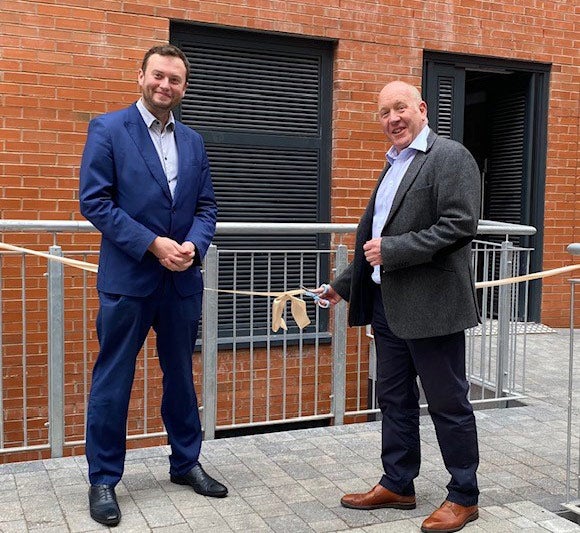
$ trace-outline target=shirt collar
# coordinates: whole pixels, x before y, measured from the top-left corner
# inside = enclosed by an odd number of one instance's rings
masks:
[[[409,146],[398,153],[393,145],[386,154],[387,161],[392,165],[395,160],[402,156],[403,159],[406,159],[418,151],[426,152],[427,148],[427,140],[430,129],[428,125],[425,125],[424,127],[411,143]]]
[[[148,128],[151,128],[155,123],[159,124],[159,120],[146,108],[141,99],[139,99],[136,104],[137,107],[144,121]],[[175,129],[175,121],[174,116],[171,111],[166,125],[166,129],[171,130]]]

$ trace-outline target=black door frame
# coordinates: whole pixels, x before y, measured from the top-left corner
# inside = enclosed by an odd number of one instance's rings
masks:
[[[465,96],[465,71],[494,72],[518,71],[530,74],[530,83],[527,97],[529,104],[525,167],[529,169],[529,179],[523,182],[522,224],[534,226],[538,232],[532,236],[524,236],[520,238],[520,246],[534,248],[530,258],[530,268],[532,272],[542,270],[544,231],[544,215],[547,143],[547,123],[549,100],[549,81],[551,64],[522,61],[492,57],[456,54],[425,50],[423,58],[423,98],[427,103],[431,127],[437,132],[437,118],[440,114],[439,104],[437,81],[434,77],[434,68],[441,70],[453,80],[449,88],[449,100],[442,105],[450,105],[450,124],[443,125],[450,133],[450,138],[463,142],[463,120]],[[530,282],[528,309],[528,320],[540,321],[541,307],[541,279]]]

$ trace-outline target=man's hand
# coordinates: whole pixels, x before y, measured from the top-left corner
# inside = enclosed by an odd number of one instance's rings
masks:
[[[339,303],[342,299],[342,298],[329,284],[325,284],[320,287],[311,291],[330,303],[330,305],[335,305]]]
[[[165,237],[156,237],[148,249],[158,258],[160,263],[166,268],[172,271],[184,271],[192,265],[195,255],[195,247],[192,242],[186,241],[181,245],[172,239]]]
[[[366,259],[370,265],[374,267],[383,264],[381,253],[381,244],[382,238],[378,237],[370,240],[366,242],[363,246],[364,254]]]

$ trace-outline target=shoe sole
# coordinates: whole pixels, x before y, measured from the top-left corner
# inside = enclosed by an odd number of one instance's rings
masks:
[[[448,529],[450,528],[444,529],[428,529],[421,526],[421,531],[424,533],[454,533],[459,531],[465,527],[469,523],[477,520],[479,516],[478,511],[477,511],[471,515],[467,518],[463,524],[456,528]]]
[[[366,506],[357,506],[349,504],[345,502],[341,501],[341,505],[346,508],[352,509],[363,510],[373,510],[377,509],[386,508],[406,510],[416,509],[416,503],[393,503],[381,504]]]
[[[226,491],[223,493],[214,493],[196,489],[196,488],[186,481],[183,481],[170,476],[170,480],[172,483],[184,486],[189,486],[198,494],[209,497],[219,498],[223,498],[227,496],[228,492]]]
[[[98,523],[111,527],[116,527],[120,522],[121,518],[108,520],[106,519],[99,519],[96,517],[91,513],[90,514],[91,518]]]

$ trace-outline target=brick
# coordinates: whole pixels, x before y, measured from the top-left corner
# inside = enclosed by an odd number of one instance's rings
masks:
[[[494,3],[472,0],[426,3],[421,0],[393,1],[388,5],[397,12],[396,20],[380,3],[361,0],[302,0],[296,3],[255,0],[246,5],[228,1],[167,0],[162,6],[148,0],[120,4],[113,0],[75,2],[73,6],[17,0],[2,3],[0,102],[2,106],[0,153],[0,214],[3,218],[83,220],[78,211],[78,168],[90,118],[133,102],[137,97],[136,76],[144,48],[169,39],[169,19],[216,23],[222,25],[337,39],[333,94],[332,215],[333,222],[357,223],[382,167],[387,144],[376,120],[376,94],[387,80],[397,75],[421,84],[423,49],[428,49],[550,63],[552,67],[547,164],[544,269],[572,263],[564,247],[570,242],[580,240],[577,163],[579,82],[573,2],[550,2],[547,9],[532,1]],[[21,360],[20,268],[3,258],[3,305],[13,321],[3,327],[6,343],[3,364],[17,365]],[[561,278],[544,281],[542,320],[553,326],[566,326],[567,287]],[[67,302],[67,328],[79,333],[83,326],[79,311],[79,292],[84,278],[67,271],[67,290],[71,291],[71,302]],[[67,390],[67,410],[79,416],[71,430],[70,438],[83,438],[84,389],[77,382]],[[221,408],[232,400],[233,367],[230,359],[220,376],[220,419],[229,424],[232,407]],[[68,248],[97,250],[99,239],[94,233],[58,237]],[[29,263],[36,276],[28,280],[30,293],[42,300],[45,292],[44,263]],[[11,235],[10,240],[45,250],[51,243],[51,235]],[[77,375],[83,370],[78,358],[84,344],[75,337],[67,346],[67,363]],[[21,403],[6,411],[8,429],[15,440],[21,439]],[[90,357],[93,361],[97,350],[94,327],[97,303],[93,289],[91,294],[89,320]],[[288,382],[287,413],[297,413],[297,384]],[[248,354],[240,354],[235,378],[250,377]],[[147,420],[152,428],[158,421],[159,389],[151,390],[153,416]],[[47,350],[40,340],[33,347],[31,339],[30,349],[40,366]],[[255,384],[264,387],[265,371],[257,359],[254,363]],[[247,401],[235,407],[238,416],[248,420],[250,405]],[[303,385],[312,385],[313,366],[303,369]],[[271,369],[271,387],[280,385],[281,368]],[[270,413],[281,413],[281,396],[272,399]],[[155,357],[149,359],[149,375],[159,377]],[[261,417],[266,412],[262,397],[252,408]],[[240,399],[248,396],[247,383],[238,382]],[[135,412],[143,411],[142,398],[136,390]],[[30,302],[30,312],[42,317],[42,309]],[[34,395],[42,396],[42,385],[35,382]],[[40,317],[34,325],[38,334],[44,322]],[[16,381],[13,390],[22,395],[22,384]],[[46,367],[34,367],[33,374],[46,372]],[[312,396],[302,398],[303,405],[311,405]],[[341,239],[352,247],[352,235]],[[292,356],[286,364],[295,364],[299,358]],[[131,427],[143,427],[141,417]],[[42,453],[18,455],[40,458]],[[82,453],[82,447],[75,447],[70,453]],[[289,365],[295,380],[298,369]],[[302,394],[314,394],[307,386]],[[22,376],[14,371],[15,381]]]

